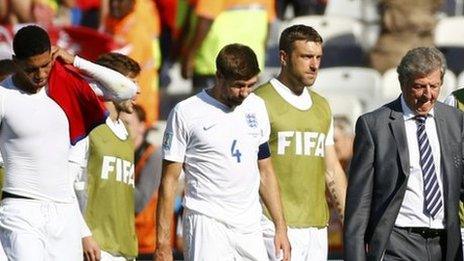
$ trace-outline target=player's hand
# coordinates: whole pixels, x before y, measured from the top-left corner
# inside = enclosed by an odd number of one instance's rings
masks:
[[[61,48],[56,46],[52,46],[51,51],[52,55],[52,59],[54,60],[57,58],[59,58],[67,64],[73,64],[75,56],[71,54],[67,51]]]
[[[165,246],[161,246],[158,244],[154,257],[154,261],[172,261],[173,259],[172,250],[170,246],[169,245]]]
[[[82,238],[82,243],[84,256],[84,260],[87,261],[99,261],[101,258],[101,252],[99,247],[97,243],[93,238],[92,236],[90,236]]]
[[[280,260],[288,261],[291,260],[291,246],[287,235],[287,231],[285,227],[281,229],[277,228],[276,229],[274,240],[276,255],[276,257]]]

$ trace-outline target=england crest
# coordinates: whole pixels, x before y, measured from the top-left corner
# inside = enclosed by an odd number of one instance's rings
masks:
[[[248,113],[244,116],[246,116],[246,120],[249,127],[254,128],[256,128],[258,125],[257,118],[256,120],[256,115],[253,113]]]

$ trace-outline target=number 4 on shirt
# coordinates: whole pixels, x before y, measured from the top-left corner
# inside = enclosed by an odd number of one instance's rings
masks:
[[[231,148],[231,153],[232,157],[236,157],[237,159],[237,163],[240,163],[241,161],[240,157],[241,157],[242,154],[240,153],[239,149],[236,148],[237,140],[233,140]]]

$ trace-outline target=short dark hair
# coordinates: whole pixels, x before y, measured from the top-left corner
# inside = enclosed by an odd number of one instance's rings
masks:
[[[107,67],[127,76],[128,74],[132,73],[137,76],[140,73],[141,69],[140,65],[136,61],[129,57],[125,55],[118,53],[107,53],[100,55],[96,62],[98,64]]]
[[[289,54],[293,49],[293,44],[295,41],[302,40],[319,43],[323,44],[323,40],[319,33],[313,28],[309,26],[298,24],[299,25],[294,25],[287,28],[282,32],[279,41],[279,49],[284,51]]]
[[[13,50],[16,58],[21,60],[29,58],[36,55],[39,55],[51,50],[51,45],[49,36],[47,32],[42,28],[36,25],[30,25],[22,28],[15,34],[13,41]]]
[[[251,48],[245,45],[239,44],[229,44],[222,48],[218,55],[216,59],[216,65],[217,71],[224,79],[229,80],[246,80],[251,78],[259,73],[260,71],[256,55]]]

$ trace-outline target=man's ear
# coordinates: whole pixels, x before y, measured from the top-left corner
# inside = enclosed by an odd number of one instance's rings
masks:
[[[288,56],[286,52],[282,50],[279,51],[279,56],[280,62],[282,66],[287,66],[288,60]]]
[[[12,55],[11,64],[11,65],[15,67],[15,70],[17,70],[21,68],[21,65],[20,67],[21,63],[20,64],[21,60],[19,59],[14,55]]]

